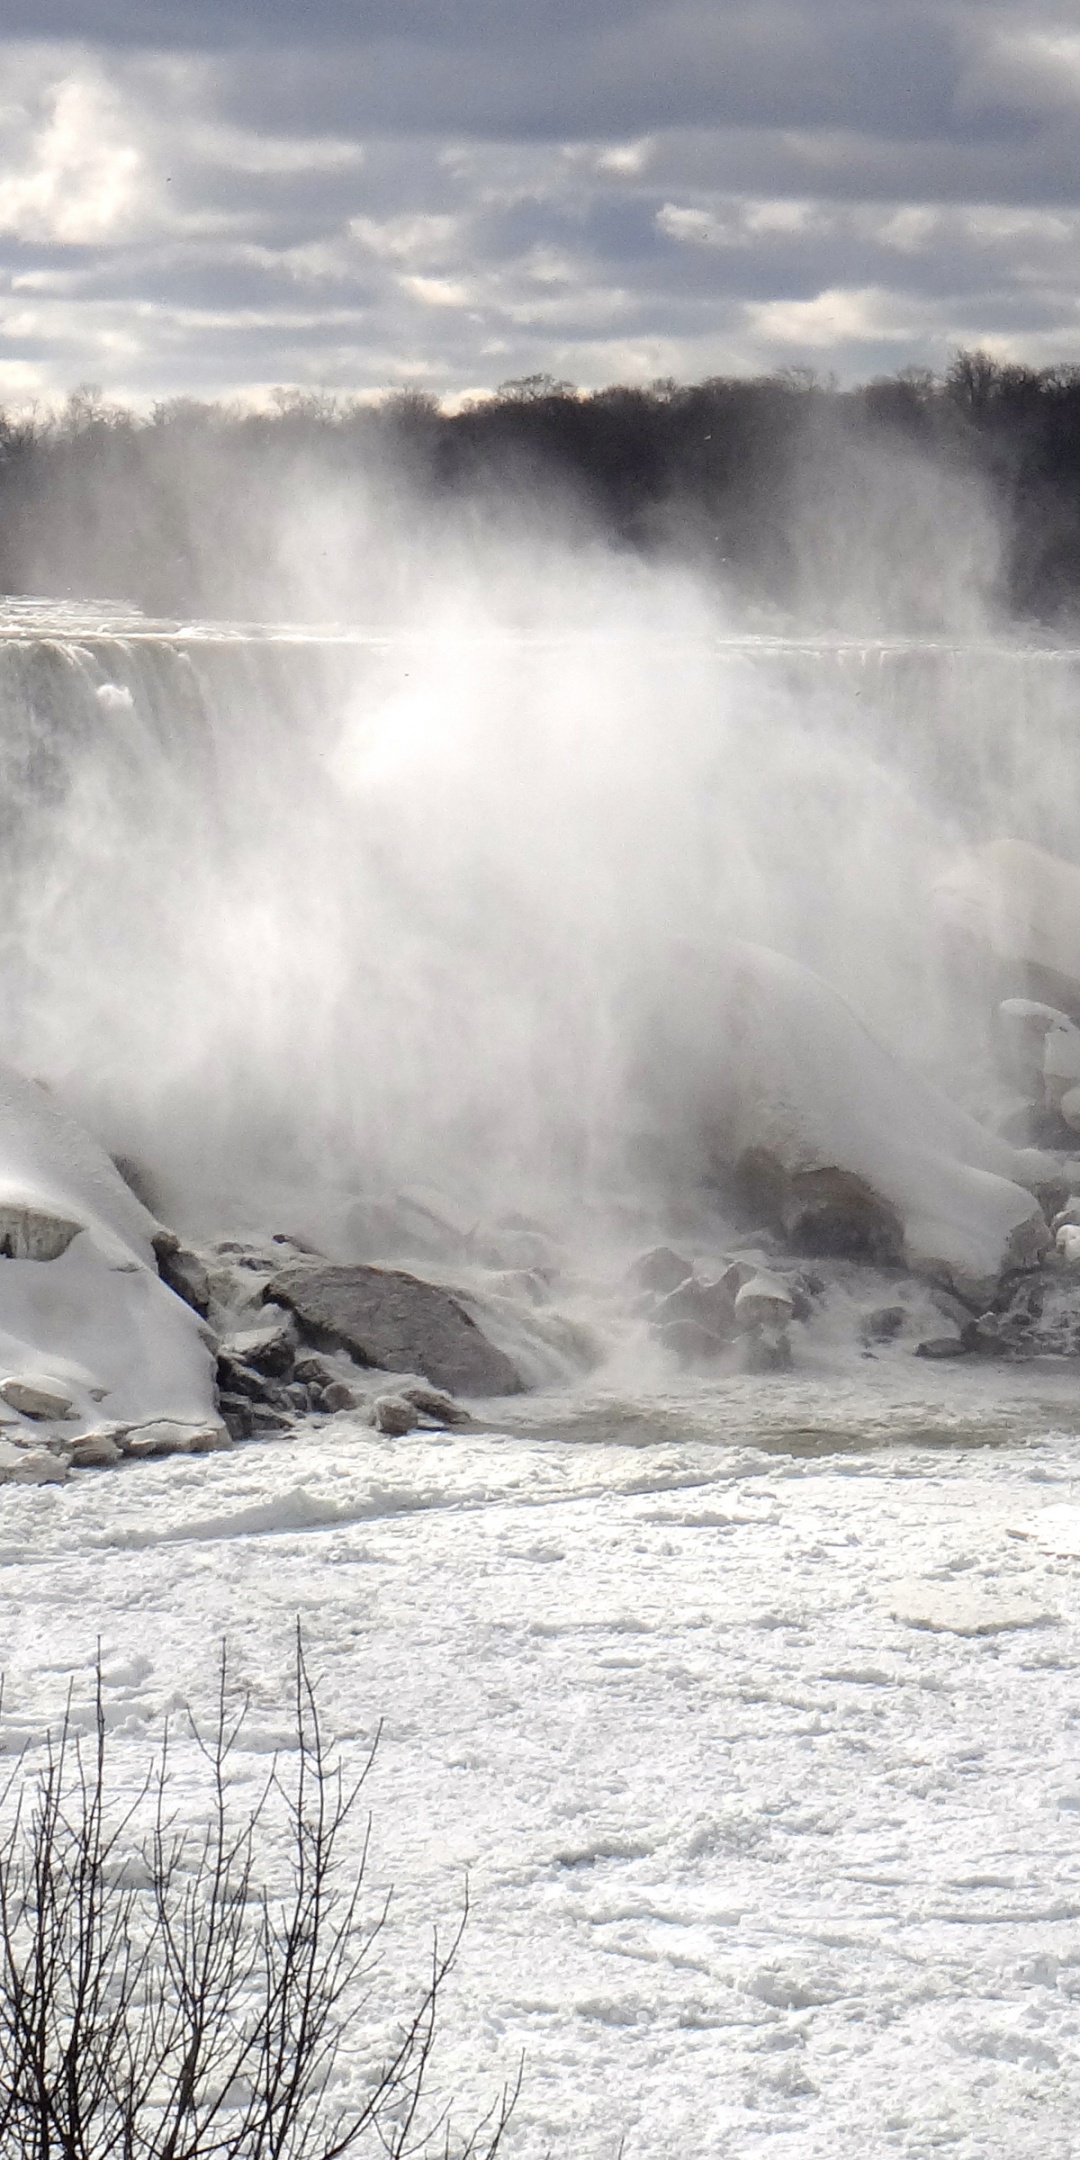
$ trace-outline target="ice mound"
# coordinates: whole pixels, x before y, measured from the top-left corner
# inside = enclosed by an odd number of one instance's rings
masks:
[[[1035,998],[1042,998],[1074,1019],[1080,1019],[1080,867],[1015,838],[1000,838],[970,850],[939,880],[934,890],[938,915],[947,926],[979,944],[1004,966],[1013,968]]]
[[[103,1150],[36,1085],[0,1064],[0,1435],[12,1444],[55,1440],[76,1448],[80,1435],[106,1427],[126,1434],[167,1419],[207,1445],[221,1429],[215,1406],[213,1362],[199,1319],[158,1277],[152,1239],[157,1224],[128,1188]]]
[[[1058,1165],[1038,1151],[1017,1148],[990,1133],[876,1040],[838,992],[798,962],[760,946],[731,940],[715,961],[697,960],[674,981],[677,1041],[666,1041],[668,1072],[681,1076],[668,1086],[667,1113],[694,1129],[710,1163],[730,1167],[756,1185],[763,1205],[795,1243],[840,1238],[846,1226],[864,1251],[945,1281],[977,1303],[1007,1268],[1034,1264],[1050,1240],[1033,1188],[1053,1183]]]

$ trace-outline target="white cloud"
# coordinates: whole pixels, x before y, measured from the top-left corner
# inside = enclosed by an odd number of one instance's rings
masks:
[[[0,230],[26,241],[46,240],[69,245],[84,245],[118,237],[131,227],[138,213],[143,160],[138,143],[131,138],[122,104],[108,84],[91,74],[64,77],[45,88],[40,115],[21,107],[7,108],[2,117],[5,172],[0,179]]]
[[[256,384],[321,382],[367,394],[396,382],[423,381],[449,393],[541,370],[585,384],[763,368],[806,358],[849,378],[907,361],[940,366],[958,341],[1025,357],[1080,360],[1080,136],[1070,122],[1080,71],[1080,32],[1028,6],[918,0],[931,69],[901,0],[725,0],[722,41],[715,1],[679,0],[666,16],[655,0],[610,5],[602,26],[585,0],[572,22],[556,9],[537,78],[547,117],[510,109],[532,82],[511,11],[496,10],[487,47],[465,44],[468,0],[416,37],[431,103],[410,136],[372,119],[371,48],[304,49],[307,16],[286,26],[293,49],[238,53],[1,44],[0,185],[0,392],[16,381],[61,394],[77,379],[100,380],[114,396],[252,394]],[[469,122],[469,70],[484,74],[484,98],[502,98],[500,126]],[[575,112],[600,61],[594,138]],[[458,99],[452,129],[430,123],[452,77]],[[405,45],[391,24],[378,51],[387,64]]]
[[[809,300],[777,300],[749,305],[746,320],[757,342],[824,352],[842,343],[878,343],[884,340],[901,342],[908,333],[910,306],[903,296],[874,286],[858,289],[832,288]]]
[[[648,169],[655,147],[648,137],[638,141],[608,147],[595,154],[595,169],[601,173],[630,178],[638,178]]]
[[[443,261],[462,245],[461,219],[442,213],[415,213],[393,216],[381,220],[368,216],[354,216],[348,222],[348,233],[374,255],[393,262],[410,263]]]
[[[737,221],[716,211],[694,206],[685,206],[667,202],[656,213],[656,225],[669,238],[696,246],[721,247],[738,245],[742,236]]]
[[[418,275],[407,275],[401,279],[402,288],[427,307],[456,309],[468,306],[471,298],[469,287],[462,281]]]
[[[973,39],[974,49],[957,94],[961,109],[979,111],[997,105],[1016,110],[1047,112],[1075,110],[1080,104],[1080,32],[1072,25],[998,27],[986,37]]]

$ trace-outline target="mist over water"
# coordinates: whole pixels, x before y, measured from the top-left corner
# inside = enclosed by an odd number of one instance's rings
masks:
[[[806,517],[808,620],[794,635],[747,628],[733,603],[685,564],[646,564],[577,536],[477,531],[406,553],[396,526],[365,584],[336,506],[317,506],[274,541],[309,615],[322,584],[338,610],[356,599],[344,632],[235,635],[104,625],[95,635],[59,613],[0,640],[0,778],[4,808],[0,961],[6,1055],[51,1084],[109,1145],[152,1168],[177,1219],[216,1229],[282,1215],[315,1223],[338,1196],[433,1183],[467,1209],[528,1208],[584,1238],[611,1212],[657,1205],[657,1163],[693,1181],[677,1134],[657,1132],[655,1073],[692,1043],[695,1060],[711,1055],[693,986],[729,937],[752,939],[803,961],[840,991],[879,1038],[979,1108],[986,1025],[981,983],[965,976],[934,912],[934,885],[966,843],[1011,833],[1080,860],[1080,816],[1073,783],[1080,660],[994,636],[988,598],[992,544],[981,505],[948,534],[913,481],[890,526],[878,500],[869,529]],[[845,579],[854,633],[838,629]]]

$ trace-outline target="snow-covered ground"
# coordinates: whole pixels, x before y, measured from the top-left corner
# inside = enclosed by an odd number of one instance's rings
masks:
[[[326,1719],[354,1761],[384,1720],[368,1794],[374,1817],[371,1886],[398,1885],[387,1973],[420,1973],[426,1924],[453,1921],[467,1869],[473,1909],[443,2039],[437,2084],[474,2111],[526,2059],[510,2150],[524,2160],[715,2155],[1066,2157],[1080,2109],[1080,1402],[1072,1369],[929,1368],[903,1389],[888,1361],[851,1379],[748,1378],[649,1400],[521,1398],[503,1432],[383,1439],[351,1417],[205,1459],[179,1458],[0,1492],[5,1746],[36,1737],[60,1714],[69,1682],[84,1703],[99,1636],[117,1773],[135,1776],[170,1710],[210,1698],[220,1637],[254,1703],[238,1767],[254,1781],[287,1728],[287,1684],[294,1616],[302,1618]],[[194,1756],[177,1727],[172,1741],[180,1806],[194,1805]]]

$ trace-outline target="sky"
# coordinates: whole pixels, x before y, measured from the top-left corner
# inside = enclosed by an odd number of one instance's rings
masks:
[[[849,383],[910,366],[941,368],[960,345],[1039,365],[1080,362],[1080,0],[753,0],[209,0],[0,0],[0,403],[54,402],[82,383],[143,407],[179,395],[265,401],[277,385],[365,394],[405,386],[454,400],[539,371],[582,387],[805,367]]]

